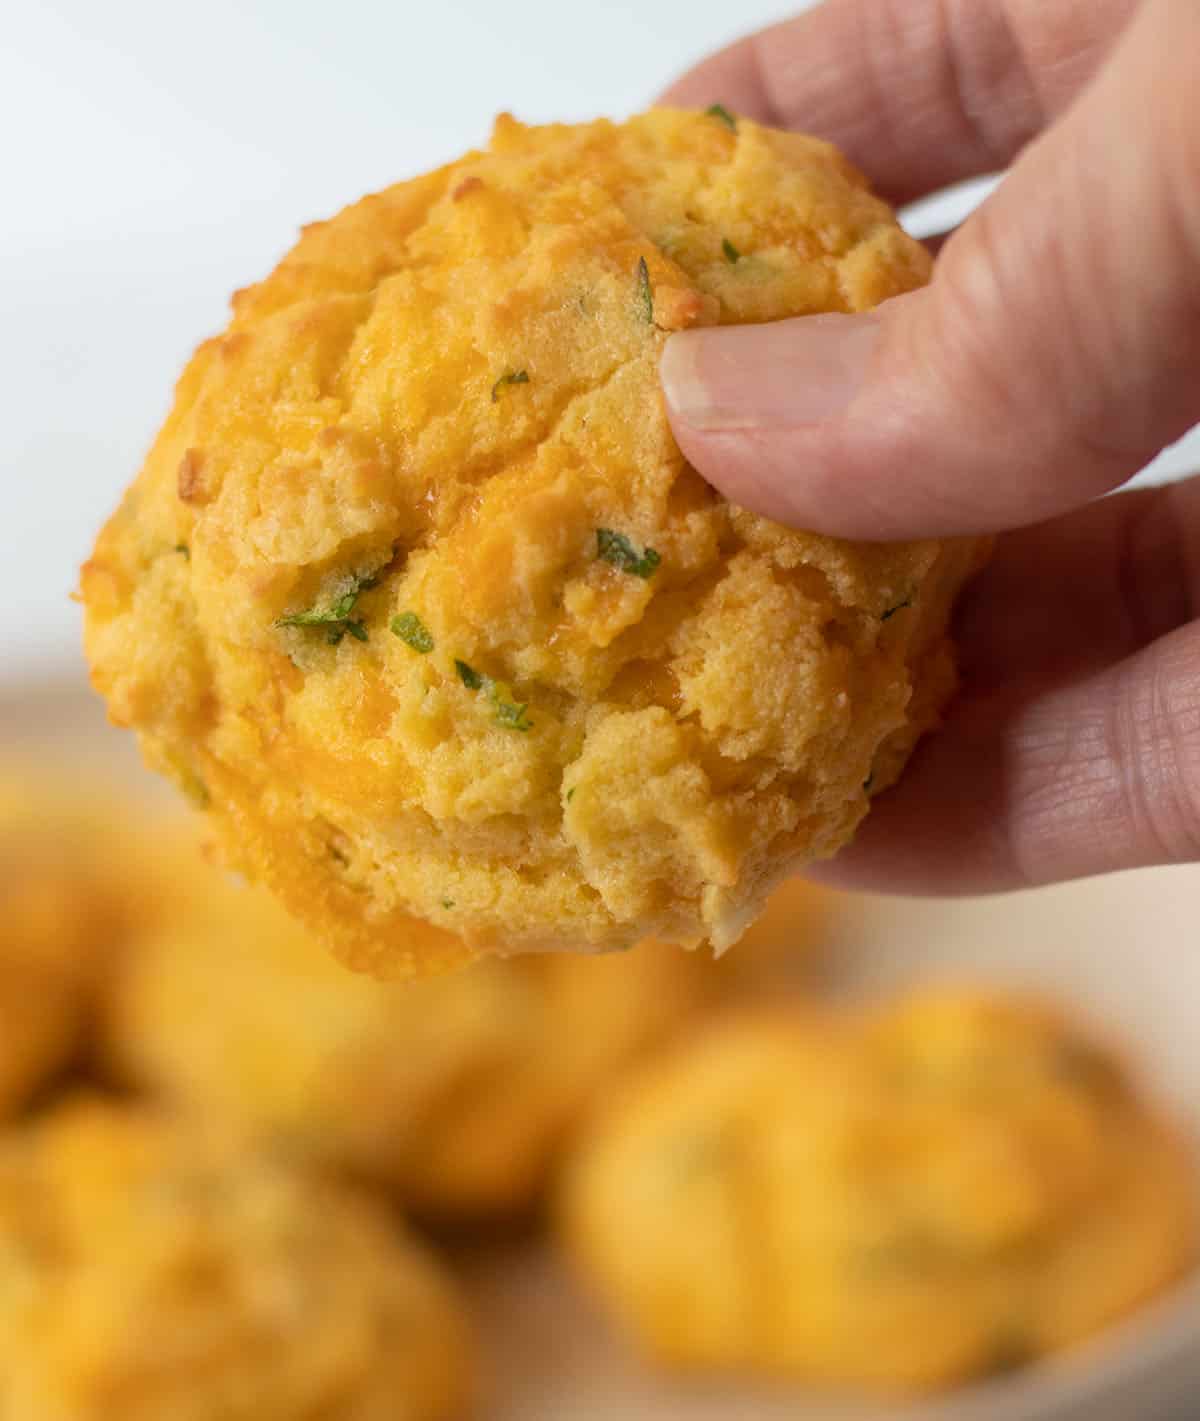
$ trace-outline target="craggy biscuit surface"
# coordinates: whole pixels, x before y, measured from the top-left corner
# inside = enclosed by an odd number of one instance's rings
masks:
[[[185,1128],[113,1106],[76,1104],[6,1139],[0,1149],[0,1409],[7,1421],[310,1421],[426,1421],[460,1415],[470,1373],[465,1323],[451,1285],[416,1243],[398,1234],[395,1221],[364,1199]]]
[[[569,1249],[599,1296],[645,1351],[671,1366],[793,1377],[816,1383],[906,1392],[937,1388],[1026,1363],[1081,1340],[1163,1288],[1190,1265],[1195,1248],[1196,1178],[1185,1147],[1136,1095],[1117,1062],[1091,1040],[1037,1006],[983,995],[929,992],[861,1022],[778,1014],[726,1024],[636,1078],[594,1128],[568,1172],[562,1215]]]
[[[212,811],[233,859],[271,887],[352,965],[395,975],[455,962],[478,951],[621,947],[643,938],[731,943],[789,868],[839,849],[936,716],[955,679],[945,628],[954,596],[980,552],[974,542],[861,545],[789,530],[727,504],[683,461],[666,421],[656,366],[671,329],[866,308],[926,281],[930,259],[831,146],[725,115],[657,110],[625,122],[529,128],[502,116],[489,149],[373,196],[310,229],[267,280],[236,295],[229,330],[201,346],[181,378],[168,422],[82,573],[88,657],[114,720],[137,728],[149,759]]]
[[[202,1118],[226,1122],[252,1138],[284,1146],[290,1154],[338,1166],[383,1185],[426,1214],[471,1218],[523,1209],[538,1197],[564,1137],[619,1072],[690,1018],[729,974],[727,966],[658,943],[600,957],[555,954],[487,961],[418,982],[382,983],[351,973],[308,936],[264,890],[235,888],[198,862],[177,890],[178,910],[134,942],[108,985],[103,1037],[107,1062],[121,1077]],[[803,933],[792,930],[801,954]]]

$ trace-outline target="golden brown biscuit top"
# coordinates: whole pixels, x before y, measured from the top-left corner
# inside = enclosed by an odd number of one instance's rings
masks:
[[[529,128],[502,116],[489,149],[373,196],[310,229],[270,277],[236,296],[230,329],[198,349],[148,461],[82,572],[93,674],[116,719],[140,728],[151,759],[216,812],[237,855],[357,963],[396,969],[473,950],[732,937],[789,861],[832,852],[862,815],[874,754],[890,734],[925,728],[953,677],[938,660],[949,597],[973,559],[931,543],[861,546],[787,530],[725,504],[683,461],[665,418],[656,367],[668,331],[690,325],[864,308],[926,279],[929,258],[830,145],[720,116],[657,110],[625,122]],[[927,662],[940,696],[912,696],[913,681]]]

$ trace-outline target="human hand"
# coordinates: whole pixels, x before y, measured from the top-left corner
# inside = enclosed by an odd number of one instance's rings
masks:
[[[1200,3],[1184,0],[835,0],[717,54],[674,85],[664,102],[696,107],[718,100],[737,113],[832,139],[897,204],[1016,160],[1001,187],[944,245],[929,288],[891,300],[874,312],[678,333],[667,344],[661,370],[672,426],[689,461],[732,500],[784,522],[850,538],[889,539],[1008,530],[993,562],[965,596],[960,623],[964,688],[941,733],[923,744],[900,786],[879,798],[856,840],[823,874],[844,884],[896,891],[982,892],[1200,856],[1200,479],[1095,502],[1200,418]]]

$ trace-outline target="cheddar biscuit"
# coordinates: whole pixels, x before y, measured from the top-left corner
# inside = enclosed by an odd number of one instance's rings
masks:
[[[657,943],[601,957],[555,954],[479,962],[462,971],[413,982],[382,983],[348,972],[264,893],[231,886],[193,857],[195,866],[175,885],[177,910],[134,941],[107,984],[102,1037],[107,1067],[123,1081],[207,1121],[224,1121],[250,1138],[285,1146],[291,1154],[340,1168],[385,1187],[423,1213],[469,1219],[519,1211],[536,1201],[566,1136],[619,1073],[669,1037],[716,994],[719,964]]]
[[[927,992],[861,1020],[783,1013],[728,1023],[643,1073],[600,1119],[570,1166],[561,1209],[567,1244],[585,1278],[636,1343],[664,1364],[903,1393],[934,1389],[1033,1361],[1087,1337],[1171,1283],[1195,1256],[1196,1181],[1189,1156],[1176,1136],[1137,1095],[1118,1061],[1084,1033],[1037,1005],[975,993]]]
[[[321,1415],[348,1421],[428,1421],[460,1415],[468,1391],[469,1353],[464,1319],[453,1288],[433,1261],[377,1205],[266,1158],[239,1152],[227,1142],[145,1114],[98,1104],[74,1104],[0,1142],[0,1410],[14,1421],[211,1421],[307,1421]]]
[[[626,122],[528,127],[502,116],[488,149],[380,193],[309,229],[269,278],[236,295],[229,329],[201,345],[179,382],[173,411],[82,574],[88,655],[113,719],[137,729],[147,756],[211,813],[234,862],[263,880],[351,965],[391,976],[453,964],[477,953],[626,947],[645,937],[722,948],[736,939],[786,872],[840,848],[937,715],[955,680],[946,626],[955,594],[981,554],[973,541],[862,545],[786,529],[726,503],[683,461],[666,419],[656,371],[669,332],[690,326],[864,309],[927,280],[930,259],[831,146],[726,115],[655,110]]]
[[[16,1111],[80,1051],[97,981],[108,969],[120,942],[145,907],[134,889],[127,859],[134,853],[128,802],[110,797],[103,785],[71,783],[8,767],[0,769],[0,1118]]]

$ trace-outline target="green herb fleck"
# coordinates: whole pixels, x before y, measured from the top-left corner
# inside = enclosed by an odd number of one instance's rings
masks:
[[[881,621],[885,622],[900,611],[913,606],[913,596],[911,594],[902,601],[884,611],[881,617]]]
[[[441,902],[442,908],[449,910],[455,908],[455,900],[447,898],[443,898]]]
[[[434,648],[434,639],[425,625],[415,613],[409,611],[393,617],[389,630],[414,651],[422,655],[430,653]]]
[[[905,1227],[850,1251],[845,1259],[850,1269],[861,1276],[876,1277],[914,1277],[927,1276],[943,1270],[954,1260],[954,1253],[944,1238],[924,1227]]]
[[[731,264],[735,264],[740,260],[741,254],[728,238],[722,240],[722,250],[725,257]]]
[[[188,545],[184,543],[180,543],[175,545],[174,551],[183,556],[185,560],[190,561],[190,549]]]
[[[610,529],[598,528],[596,532],[597,538],[597,557],[636,577],[648,579],[654,575],[661,562],[660,554],[654,548],[646,547],[640,555],[626,536]]]
[[[1120,1088],[1120,1076],[1116,1063],[1099,1049],[1078,1041],[1066,1041],[1056,1046],[1050,1061],[1051,1070],[1057,1079],[1071,1086],[1100,1093],[1116,1093]]]
[[[350,586],[326,607],[315,607],[279,618],[275,625],[281,627],[300,627],[319,626],[327,628],[326,640],[331,645],[338,645],[347,633],[363,643],[369,639],[364,622],[352,618],[351,614],[362,592],[374,586],[378,579],[378,573],[362,576],[352,576],[349,580]]]
[[[464,686],[472,690],[481,690],[484,683],[484,678],[470,666],[461,660],[456,659],[454,664],[457,673]]]
[[[986,1375],[994,1377],[1008,1376],[1029,1366],[1036,1359],[1031,1340],[1020,1331],[1012,1329],[1000,1333],[993,1339],[986,1365]]]
[[[643,317],[647,324],[653,324],[654,318],[653,295],[648,267],[645,257],[640,257],[638,267],[638,280],[637,301]]]
[[[207,809],[211,803],[211,796],[206,784],[196,772],[185,766],[179,769],[179,781],[181,789],[190,802],[199,809]]]
[[[566,803],[570,803],[575,795],[577,787],[573,786],[566,792]]]
[[[511,696],[511,689],[504,684],[489,681],[486,687],[494,708],[494,718],[498,724],[517,731],[526,732],[531,729],[533,723],[527,716],[528,704],[516,702]]]
[[[494,384],[491,391],[491,401],[494,403],[498,402],[502,386],[520,385],[529,383],[529,376],[526,370],[521,370],[505,372]]]
[[[532,728],[533,723],[527,716],[528,704],[517,702],[512,695],[511,689],[505,682],[498,682],[480,673],[463,661],[456,659],[454,664],[460,679],[467,688],[474,691],[485,691],[494,707],[494,717],[497,723],[514,730],[525,732]]]
[[[705,115],[716,119],[728,127],[730,131],[736,133],[737,129],[736,120],[732,113],[720,103],[714,103],[705,110]]]
[[[729,1162],[730,1154],[728,1133],[720,1130],[696,1130],[669,1140],[663,1152],[662,1163],[677,1182],[699,1176],[710,1175],[724,1168]]]

